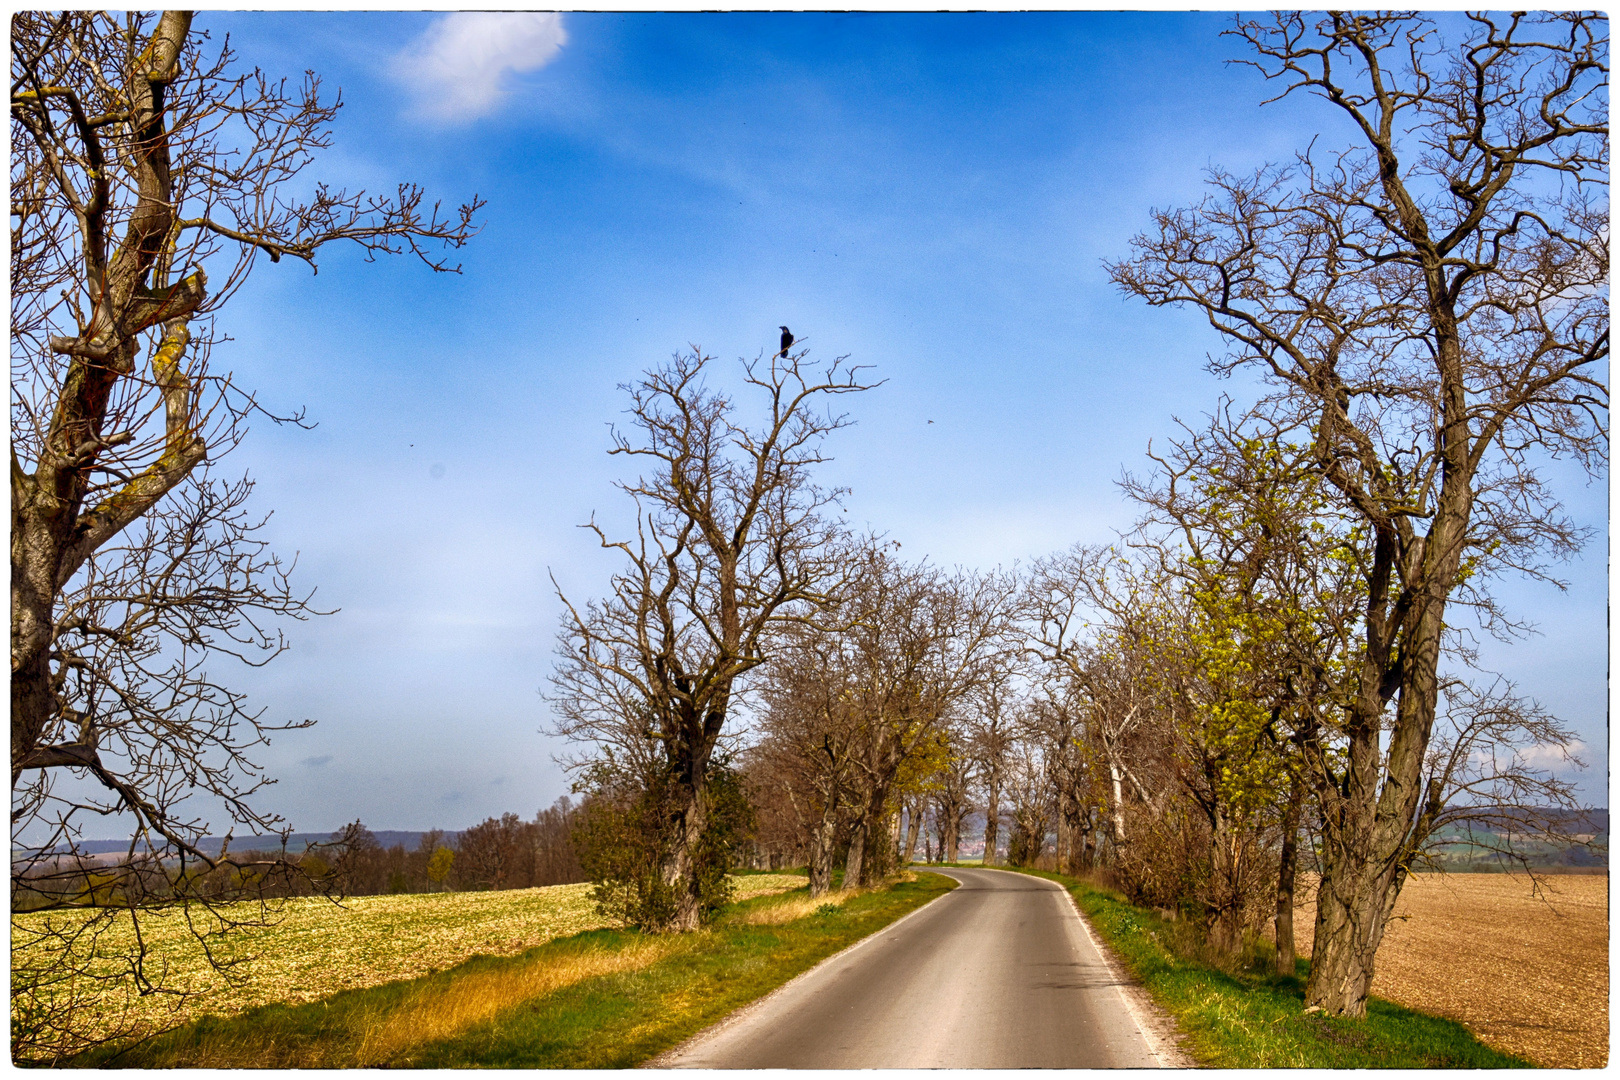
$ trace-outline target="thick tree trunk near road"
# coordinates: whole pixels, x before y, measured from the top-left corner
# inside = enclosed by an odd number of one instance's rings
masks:
[[[955,820],[951,820],[946,823],[945,832],[942,838],[942,847],[944,851],[944,861],[954,863],[959,861],[960,835],[960,823]]]
[[[843,886],[845,890],[859,888],[864,868],[865,850],[869,832],[868,823],[864,817],[853,827],[847,854]]]
[[[1212,867],[1210,887],[1212,891],[1210,903],[1212,908],[1209,941],[1213,948],[1227,954],[1235,953],[1242,943],[1242,852],[1238,849],[1242,838],[1224,814],[1218,811],[1213,816],[1211,841]]]
[[[1325,876],[1319,888],[1310,981],[1306,994],[1307,1007],[1319,1007],[1332,1015],[1364,1017],[1374,971],[1374,960],[1405,876],[1404,870],[1370,874],[1365,880],[1342,870],[1330,879]]]
[[[700,782],[680,784],[673,794],[676,808],[670,820],[671,836],[670,852],[664,860],[662,874],[665,884],[676,890],[676,906],[668,929],[678,932],[692,932],[701,928],[702,908],[698,877],[696,873],[696,857],[706,822],[706,808]]]
[[[1110,807],[1113,832],[1112,838],[1116,845],[1122,846],[1126,840],[1123,809],[1122,770],[1110,752],[1109,757],[1109,767],[1112,790],[1112,798]]]
[[[808,873],[810,895],[815,898],[830,891],[837,823],[836,806],[828,806],[812,835]]]
[[[1398,554],[1410,608],[1401,626],[1386,627],[1379,581],[1369,593],[1368,666],[1381,659],[1377,670],[1364,675],[1351,724],[1344,796],[1324,775],[1322,753],[1316,754],[1318,795],[1323,805],[1324,875],[1320,890],[1307,1003],[1335,1015],[1363,1016],[1376,953],[1406,874],[1405,868],[1414,848],[1424,839],[1418,822],[1424,794],[1424,768],[1437,706],[1439,656],[1446,600],[1455,583],[1473,499],[1471,471],[1465,452],[1446,454],[1447,464],[1430,533],[1401,546],[1391,541],[1388,573],[1394,570]],[[1387,753],[1380,753],[1384,703],[1381,677],[1392,668],[1400,674]],[[1456,386],[1445,413],[1449,418],[1463,407],[1455,340],[1440,351],[1443,377],[1449,355],[1458,375],[1442,379],[1443,387]],[[1453,447],[1467,448],[1466,433],[1447,435]],[[1429,812],[1438,813],[1438,792],[1429,792]]]
[[[893,849],[892,819],[885,811],[888,798],[888,787],[886,783],[873,784],[864,799],[859,818],[852,832],[845,873],[844,888],[849,889],[880,884],[888,869],[887,861]]]

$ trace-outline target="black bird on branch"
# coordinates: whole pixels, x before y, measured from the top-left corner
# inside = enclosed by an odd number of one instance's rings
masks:
[[[781,337],[781,348],[778,355],[785,357],[795,340],[794,336],[786,325],[780,327],[782,332]]]

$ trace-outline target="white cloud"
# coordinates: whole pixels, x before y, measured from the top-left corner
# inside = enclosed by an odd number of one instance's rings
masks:
[[[568,38],[559,12],[455,12],[436,20],[419,38],[395,57],[394,74],[409,87],[422,114],[447,122],[469,121],[490,114],[505,96],[509,74],[539,70],[554,59]]]
[[[1590,765],[1592,760],[1587,744],[1579,740],[1573,740],[1567,748],[1554,745],[1546,745],[1540,744],[1529,746],[1522,751],[1522,756],[1526,764],[1532,768],[1549,770],[1556,773],[1561,773],[1572,766],[1568,759],[1572,757]]]

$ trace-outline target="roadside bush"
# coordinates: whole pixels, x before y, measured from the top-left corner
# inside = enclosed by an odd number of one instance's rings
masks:
[[[1131,904],[1170,911],[1189,919],[1216,938],[1217,951],[1241,950],[1244,938],[1263,930],[1274,913],[1278,862],[1269,833],[1249,831],[1228,838],[1226,873],[1217,875],[1214,864],[1214,839],[1206,815],[1189,799],[1170,799],[1160,815],[1134,814],[1128,823],[1129,842],[1116,849],[1111,875],[1113,883]],[[1215,926],[1220,912],[1225,912],[1223,925]]]

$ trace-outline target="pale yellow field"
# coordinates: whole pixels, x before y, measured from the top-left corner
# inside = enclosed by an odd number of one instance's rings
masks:
[[[155,995],[135,1000],[128,1018],[144,1025],[166,1026],[208,1013],[228,1015],[269,1003],[301,1004],[347,990],[411,978],[446,968],[476,955],[511,955],[552,939],[610,925],[595,912],[588,883],[506,891],[358,897],[337,905],[323,898],[298,898],[282,902],[275,925],[236,933],[225,955],[253,958],[238,969],[245,977],[234,987],[213,969],[180,917],[144,918],[141,929],[153,954],[169,964],[164,986],[198,992],[177,1006],[172,999]],[[751,875],[735,878],[737,900],[803,886],[805,878],[792,875]],[[126,1019],[124,995],[109,993],[94,1023],[109,1028]],[[126,954],[130,941],[127,925],[103,937],[100,953],[111,958]],[[44,916],[12,916],[16,920],[39,920]]]
[[[1608,1060],[1609,1004],[1608,880],[1606,875],[1552,875],[1544,878],[1545,896],[1533,895],[1530,880],[1518,874],[1415,874],[1404,887],[1377,958],[1373,994],[1464,1023],[1486,1043],[1545,1067],[1598,1068]],[[1314,902],[1295,913],[1300,955],[1310,955]]]

